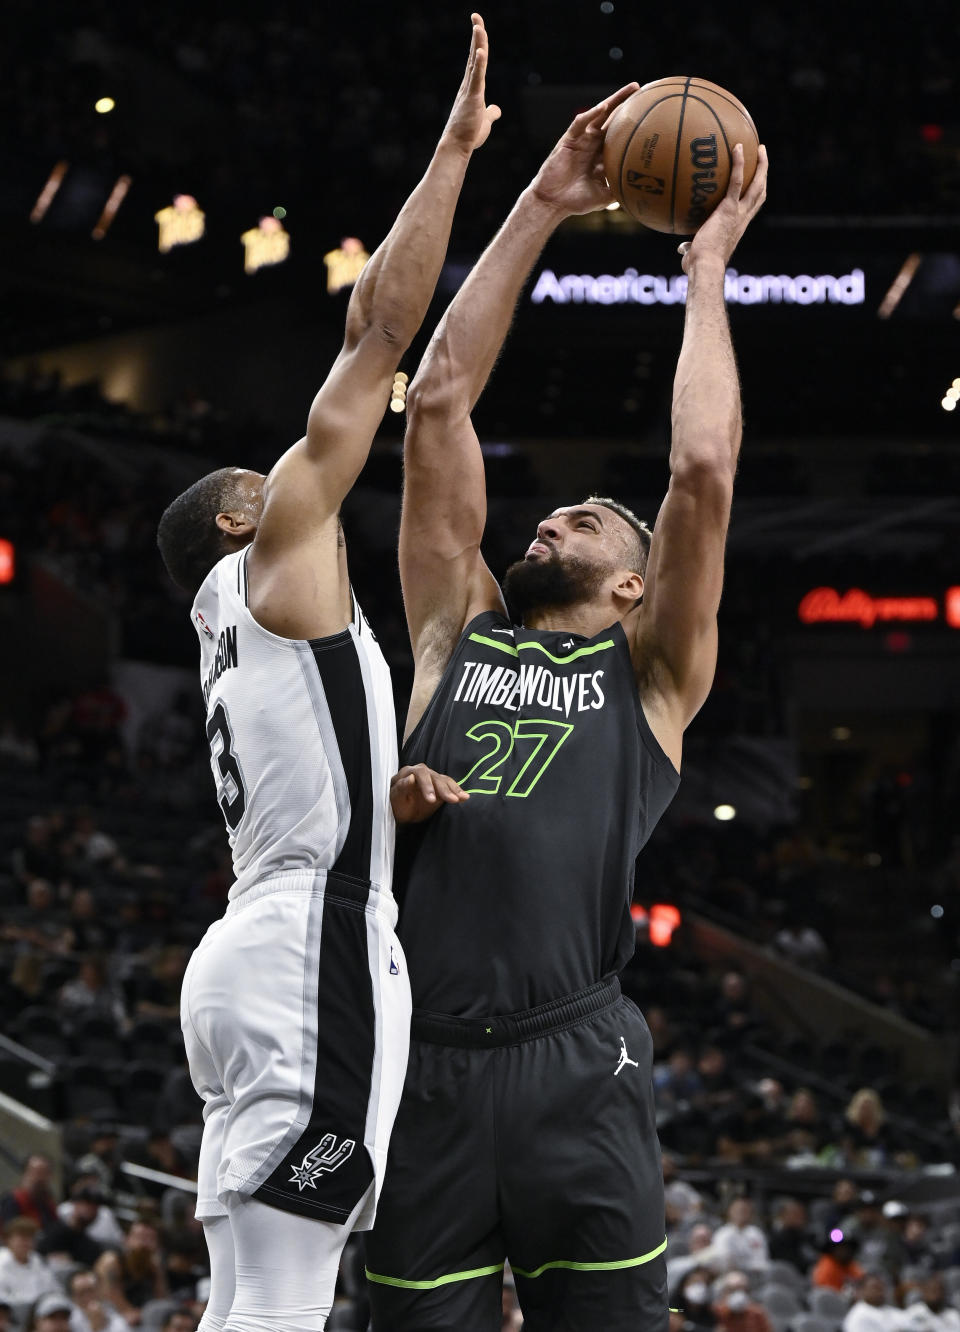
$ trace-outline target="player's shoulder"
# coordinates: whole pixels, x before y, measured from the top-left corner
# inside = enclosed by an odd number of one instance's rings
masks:
[[[464,625],[461,636],[469,638],[471,634],[481,634],[495,629],[513,634],[517,628],[506,614],[501,611],[488,609],[480,612],[474,616]]]
[[[200,632],[206,630],[208,636],[213,636],[210,629],[223,609],[232,609],[233,603],[246,604],[246,549],[228,554],[211,567],[197,591],[191,609],[191,619]]]

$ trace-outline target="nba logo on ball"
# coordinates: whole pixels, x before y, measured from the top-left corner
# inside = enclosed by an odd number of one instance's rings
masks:
[[[665,182],[663,178],[632,170],[628,170],[627,175],[627,183],[630,188],[640,190],[648,194],[663,195],[665,188]]]
[[[744,145],[744,189],[751,182],[756,168],[759,143],[753,120],[741,102],[720,86],[694,77],[674,76],[645,85],[615,111],[606,130],[603,149],[604,172],[625,210],[634,218],[654,230],[681,235],[693,234],[723,198],[729,183],[735,144]]]

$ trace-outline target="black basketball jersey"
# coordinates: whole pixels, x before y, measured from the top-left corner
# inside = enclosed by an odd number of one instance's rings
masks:
[[[464,1018],[522,1011],[584,988],[624,966],[633,953],[634,933],[629,911],[636,857],[677,790],[680,778],[651,731],[640,704],[627,639],[619,622],[589,640],[575,634],[520,629],[499,613],[485,611],[466,626],[427,711],[403,748],[403,763],[423,762],[456,778],[472,798],[459,806],[444,807],[428,821],[399,830],[394,890],[400,904],[399,934],[408,960],[415,1007]]]

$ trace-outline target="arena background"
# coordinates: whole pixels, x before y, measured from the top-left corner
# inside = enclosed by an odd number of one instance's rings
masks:
[[[960,13],[954,3],[921,2],[908,10],[811,1],[791,8],[641,7],[626,0],[491,0],[489,93],[504,119],[471,165],[436,301],[403,370],[412,375],[427,334],[523,185],[576,110],[629,79],[692,72],[723,84],[747,102],[772,157],[768,203],[734,258],[729,310],[743,379],[745,437],[730,537],[714,693],[690,731],[681,791],[636,872],[637,957],[623,978],[655,1034],[660,1131],[668,1152],[670,1255],[684,1259],[738,1194],[780,1261],[750,1273],[755,1298],[777,1332],[833,1332],[850,1291],[833,1307],[810,1286],[810,1270],[838,1229],[921,1328],[952,1328],[923,1281],[944,1271],[948,1299],[960,1300]],[[166,1308],[202,1309],[205,1254],[189,1205],[200,1108],[186,1076],[176,1018],[180,976],[231,882],[224,832],[211,788],[188,602],[166,579],[155,548],[155,524],[166,502],[213,467],[236,463],[264,470],[298,434],[340,341],[349,289],[327,290],[342,237],[357,237],[372,252],[428,160],[463,66],[469,14],[452,5],[8,5],[9,32],[0,52],[0,1190],[13,1190],[28,1153],[45,1153],[59,1203],[79,1180],[128,1230],[137,1217],[155,1225],[153,1256],[141,1228],[117,1240],[149,1273],[123,1297],[159,1328]],[[537,518],[589,491],[614,495],[653,519],[666,484],[672,376],[683,320],[674,242],[609,211],[563,225],[541,259],[522,299],[508,346],[477,412],[491,495],[487,559],[497,572],[524,549]],[[403,412],[388,413],[345,515],[356,591],[379,635],[405,706],[410,667],[395,559]],[[205,215],[205,235],[161,253],[156,213],[191,195]],[[289,257],[248,274],[241,235],[276,217],[290,236]],[[349,1248],[332,1327],[366,1328],[356,1248]],[[745,1260],[709,1242],[718,1312],[696,1315],[733,1331],[723,1271]],[[97,1255],[54,1235],[53,1280]],[[24,1210],[8,1192],[0,1205],[4,1222]],[[29,1300],[13,1305],[10,1326],[29,1321]],[[503,1326],[520,1326],[508,1289]]]

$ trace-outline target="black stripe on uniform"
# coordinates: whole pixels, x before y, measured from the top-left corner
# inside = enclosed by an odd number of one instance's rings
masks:
[[[345,630],[340,634],[310,642],[335,734],[350,800],[350,820],[346,838],[333,870],[366,883],[371,879],[371,858],[374,805],[372,785],[370,737],[366,692],[356,645],[349,631]]]
[[[373,988],[369,967],[366,914],[367,888],[329,871],[326,882],[318,964],[316,1073],[309,1122],[297,1142],[254,1194],[259,1200],[286,1211],[334,1222],[345,1222],[373,1180],[373,1164],[364,1144],[375,1051],[375,1018]]]
[[[345,1221],[373,1179],[373,1165],[363,1144],[370,1098],[375,1050],[375,1010],[368,955],[366,905],[369,891],[373,812],[374,808],[367,700],[356,644],[349,630],[310,642],[334,732],[350,800],[350,821],[339,857],[327,874],[318,965],[316,1070],[309,1124],[292,1149],[253,1195],[284,1210],[336,1222]]]

